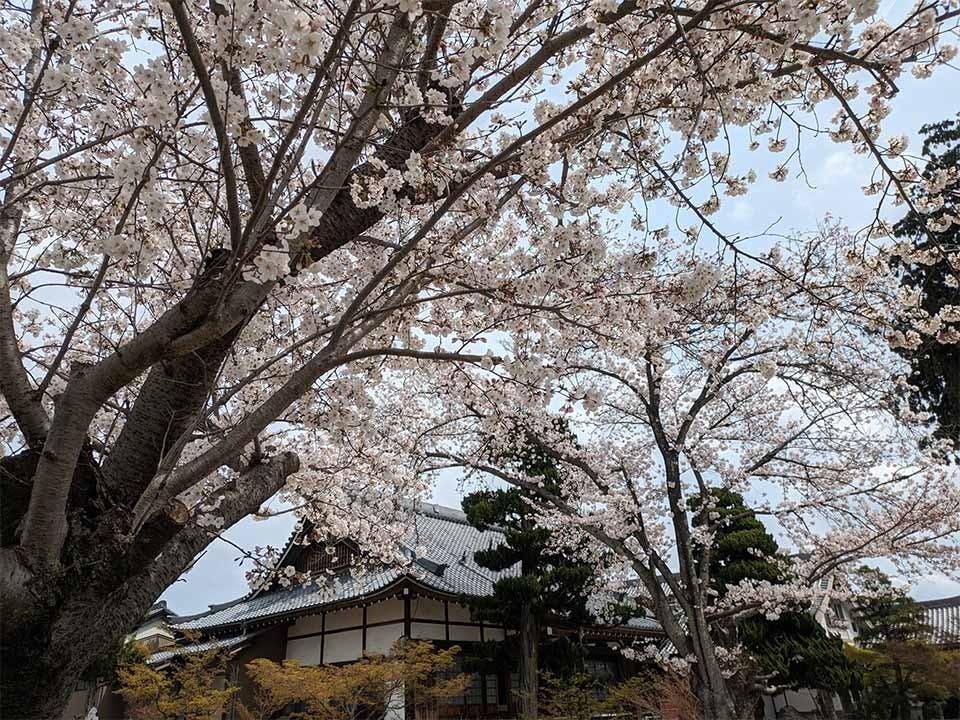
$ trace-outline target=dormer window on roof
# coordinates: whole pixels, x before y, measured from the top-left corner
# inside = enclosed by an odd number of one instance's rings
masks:
[[[294,565],[299,572],[314,574],[334,572],[349,566],[357,554],[357,550],[353,543],[344,540],[331,544],[314,545],[304,548],[295,561]]]

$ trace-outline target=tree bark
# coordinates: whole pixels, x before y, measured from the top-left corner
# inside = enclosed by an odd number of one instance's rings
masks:
[[[94,660],[115,647],[162,593],[215,537],[176,503],[152,519],[143,532],[121,549],[131,562],[111,563],[104,577],[91,577],[81,586],[68,574],[53,580],[32,574],[20,561],[12,548],[4,548],[0,557],[0,583],[5,618],[0,636],[0,717],[59,720],[78,679]],[[299,470],[299,460],[294,453],[286,453],[250,469],[231,487],[219,491],[224,498],[219,508],[226,527],[232,526],[278,491],[289,475]],[[113,542],[122,543],[120,536]]]
[[[538,652],[540,629],[538,620],[534,614],[530,602],[524,602],[521,606],[519,634],[520,638],[520,678],[519,717],[523,720],[536,720],[538,716],[538,664],[539,660]]]

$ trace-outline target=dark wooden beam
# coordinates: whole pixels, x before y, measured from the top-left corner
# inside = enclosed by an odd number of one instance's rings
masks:
[[[320,665],[324,664],[325,635],[325,626],[326,612],[321,613],[321,623],[320,646]]]
[[[367,648],[367,607],[365,604],[362,608],[362,640],[361,647],[362,653],[365,653]]]

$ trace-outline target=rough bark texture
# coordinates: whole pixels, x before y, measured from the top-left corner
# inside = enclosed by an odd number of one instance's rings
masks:
[[[539,638],[539,623],[533,612],[529,603],[525,603],[521,606],[520,627],[520,681],[519,716],[525,720],[535,720],[538,716],[538,693],[539,689],[538,676],[539,658],[538,654]]]
[[[111,577],[76,585],[61,597],[52,599],[39,609],[9,602],[5,592],[4,600],[5,614],[0,652],[5,660],[0,667],[0,716],[7,718],[59,719],[64,705],[78,678],[93,661],[134,627],[153,602],[212,539],[209,531],[184,515],[182,508],[174,507],[157,519],[146,537],[137,536],[146,546],[129,548],[129,554],[138,558],[137,562],[111,566]],[[225,490],[221,510],[227,527],[234,524],[277,491],[288,476],[299,468],[299,461],[295,454],[287,453],[252,469],[240,478],[233,487]],[[33,591],[52,581],[42,577],[13,577],[20,564],[7,562],[9,549],[4,549],[5,556],[2,566],[4,588],[27,585]]]
[[[242,322],[192,351],[152,364],[111,453],[98,468],[88,450],[82,450],[69,486],[68,513],[60,572],[46,573],[27,561],[14,547],[23,537],[23,519],[30,503],[44,438],[30,436],[37,449],[0,459],[0,512],[3,552],[0,588],[5,609],[0,645],[0,715],[11,718],[57,717],[75,682],[94,658],[132,629],[153,602],[211,540],[209,533],[195,526],[178,527],[163,511],[139,533],[135,546],[129,537],[131,510],[162,462],[177,458],[177,444],[194,427],[216,377],[246,322]],[[382,219],[378,209],[356,209],[348,191],[337,192],[310,244],[311,260],[320,259],[353,240]],[[179,336],[203,326],[211,300],[222,289],[219,280],[226,256],[213,254],[192,290],[174,313]],[[442,128],[413,115],[377,153],[391,168],[400,166],[411,150],[424,147]],[[237,522],[280,487],[273,482],[236,499]],[[134,376],[135,367],[120,367],[110,386]],[[372,171],[363,164],[350,174]],[[74,429],[85,433],[86,423],[77,422]],[[19,361],[17,349],[11,346],[11,358]]]

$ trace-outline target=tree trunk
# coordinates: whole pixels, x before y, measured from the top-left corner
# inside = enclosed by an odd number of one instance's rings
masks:
[[[707,633],[701,635],[691,628],[691,636],[696,663],[693,675],[694,679],[694,688],[701,706],[702,717],[706,720],[736,720],[739,716],[733,696],[721,671],[712,640]]]
[[[737,720],[739,714],[737,713],[722,676],[708,677],[701,673],[697,673],[695,684],[696,693],[701,706],[703,720]]]
[[[159,513],[143,527],[134,542],[116,529],[120,522],[114,513],[103,513],[93,531],[83,527],[82,516],[74,515],[65,552],[69,558],[79,554],[89,561],[80,571],[68,569],[50,577],[30,570],[14,547],[0,549],[0,602],[4,611],[0,637],[0,717],[13,719],[58,720],[78,680],[95,660],[116,649],[127,633],[131,632],[157,598],[213,539],[209,531],[188,515],[182,504],[170,514]],[[220,512],[228,528],[254,510],[281,488],[287,476],[300,469],[296,454],[285,453],[250,469],[223,491]]]
[[[519,632],[520,636],[520,680],[519,717],[525,720],[536,720],[538,716],[538,667],[539,623],[532,610],[530,603],[524,602],[521,607],[520,624]]]

